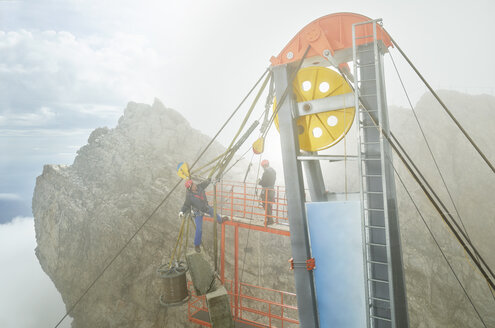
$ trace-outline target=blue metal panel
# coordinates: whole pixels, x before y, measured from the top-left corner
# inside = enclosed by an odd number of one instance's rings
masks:
[[[327,202],[307,203],[306,205],[312,252],[316,265],[314,272],[318,305],[320,327],[334,327],[357,328],[366,327],[366,318],[362,244],[360,208],[360,203],[355,201],[346,201],[342,202]]]

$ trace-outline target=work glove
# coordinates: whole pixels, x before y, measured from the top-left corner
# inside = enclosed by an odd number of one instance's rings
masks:
[[[179,213],[179,218],[181,218],[181,220],[184,216],[184,214],[181,210]]]

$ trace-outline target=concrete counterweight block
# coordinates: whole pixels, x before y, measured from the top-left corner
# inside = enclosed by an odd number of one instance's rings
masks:
[[[231,315],[229,298],[225,287],[220,286],[216,291],[206,294],[206,298],[209,311],[210,321],[213,328],[234,328],[234,322]]]
[[[215,277],[213,269],[210,264],[207,260],[202,253],[197,253],[193,251],[186,255],[186,259],[193,284],[197,295],[204,295],[210,291],[215,290]]]

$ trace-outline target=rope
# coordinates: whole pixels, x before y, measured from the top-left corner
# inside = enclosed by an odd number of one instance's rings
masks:
[[[265,75],[269,72],[269,68],[267,68],[260,78],[257,81],[240,103],[229,117],[222,126],[205,148],[200,154],[193,164],[190,167],[191,170],[199,160],[204,154],[218,136],[223,130],[233,117],[238,111],[257,86],[261,81]]]
[[[444,177],[441,171],[427,139],[422,126],[419,121],[418,117],[409,97],[408,93],[403,82],[391,53],[389,52],[390,57],[400,82],[409,104],[412,111],[421,133],[437,170],[441,178],[443,184],[448,194],[450,200],[459,219],[468,240],[470,240],[467,229],[465,226],[457,207],[454,201],[450,191],[447,185]]]
[[[246,262],[247,248],[249,244],[250,234],[251,229],[248,229],[248,232],[246,240],[246,244],[244,248],[244,253],[243,262],[240,280],[241,282],[243,277],[245,264]],[[259,171],[259,169],[261,161],[261,157],[260,155],[259,160],[257,174],[256,180],[255,195],[256,197],[257,195],[257,183],[259,176],[260,169]],[[251,207],[251,214],[249,220],[249,224],[250,224],[252,220],[253,214],[254,203],[258,201],[256,199],[255,197]]]
[[[246,170],[245,177],[244,175],[243,183],[245,183],[251,168],[252,164],[252,160],[254,156],[254,153],[253,153],[249,164]]]
[[[124,244],[100,273],[85,290],[73,305],[69,309],[66,313],[54,327],[57,328],[63,321],[74,309],[80,302],[89,291],[103,275],[109,267],[113,264],[116,259],[130,243],[148,222],[162,205],[167,201],[170,196],[181,183],[183,179],[180,179],[169,192],[159,204],[131,236]],[[263,78],[269,71],[268,67],[265,71],[241,102],[215,135],[206,146],[190,167],[191,170],[197,163],[200,159],[213,143],[218,136],[236,113],[245,101]]]
[[[258,121],[255,121],[239,141],[234,145],[235,140],[237,139],[246,124],[267,84],[272,75],[268,75],[256,96],[236,134],[232,140],[222,160],[219,160],[216,166],[211,171],[208,178],[212,177],[214,173],[218,170],[216,180],[220,179],[224,170],[233,157],[235,153],[238,149],[245,141],[259,123]],[[216,182],[213,187],[214,191],[213,207],[214,211],[213,237],[214,241],[214,265],[215,271],[218,271],[218,247],[217,216],[217,201]]]
[[[206,164],[197,169],[193,172],[190,172],[192,176],[194,174],[198,175],[202,175],[203,171],[211,165],[214,164],[228,152],[227,149],[226,151],[216,157],[210,161]]]
[[[268,114],[273,102],[274,96],[274,83],[273,74],[271,71],[270,73],[272,77],[270,81],[269,91],[267,95],[267,97],[265,101],[265,109],[263,117],[263,122],[260,129],[260,133],[263,134],[266,129],[267,129],[269,125]]]
[[[381,126],[377,123],[373,117],[368,111],[364,105],[363,107],[373,122],[380,132],[387,140],[408,170],[413,177],[423,190],[427,197],[444,220],[466,252],[472,257],[472,255],[451,225],[431,197],[419,180],[395,145],[387,134],[382,130]],[[402,180],[402,179],[395,168],[392,159],[387,156],[387,158],[401,182],[421,217],[441,253],[455,277],[482,323],[486,327],[487,327],[476,307],[462,284],[454,270],[427,224],[413,199]],[[493,283],[476,261],[478,268],[488,283],[490,288],[494,288]]]
[[[272,115],[268,124],[262,133],[262,137],[265,138],[273,122],[276,115],[277,115],[280,108],[288,94],[293,82],[311,46],[308,46],[304,54],[299,63],[297,69],[293,73],[287,86],[273,114]],[[247,253],[246,251],[249,244],[250,230],[249,228],[246,241],[246,245],[244,249],[244,255],[240,281],[242,281],[246,260],[245,262]],[[257,197],[257,181],[259,177],[259,170],[261,159],[260,155],[258,167],[255,190],[255,194]],[[253,210],[251,210],[251,215],[249,221],[250,223],[252,219],[252,214]],[[264,112],[268,113],[268,108],[266,108]],[[252,209],[254,206],[252,204]]]
[[[448,187],[442,173],[434,156],[428,141],[420,123],[409,96],[402,79],[399,73],[391,52],[389,54],[396,72],[411,109],[422,134],[428,149],[443,183],[444,186],[448,194],[449,198],[460,221],[463,229],[466,235],[466,238],[470,243],[471,241],[470,237],[462,219]],[[495,301],[495,295],[492,286],[487,282],[492,297]],[[482,260],[479,257],[477,252],[475,252],[476,259],[479,261]],[[434,189],[428,185],[428,186],[432,191]],[[421,176],[424,181],[427,179]],[[395,139],[395,136],[391,136]],[[466,257],[468,261],[470,259]],[[401,150],[405,153],[403,149]],[[398,145],[400,146],[397,140]],[[454,220],[454,218],[451,219]]]
[[[467,246],[465,241],[461,237],[450,221],[440,207],[435,201],[432,196],[428,191],[425,186],[420,180],[417,174],[413,172],[412,168],[406,160],[404,156],[400,152],[398,147],[394,143],[390,137],[379,128],[383,135],[388,141],[391,146],[418,184],[444,221],[448,226],[458,241],[471,258],[492,288],[495,288],[495,284],[482,267],[481,265],[472,252]],[[473,244],[468,240],[467,243],[480,258],[485,266],[493,276],[493,273],[490,268],[479,254]],[[454,225],[457,226],[463,236],[463,232],[458,226],[454,219]],[[372,118],[375,125],[377,125],[376,121]],[[404,152],[406,157],[408,155]],[[440,200],[438,201],[443,205]],[[414,163],[409,159],[411,163]],[[395,138],[394,140],[398,142]],[[449,213],[446,214],[450,215]]]
[[[456,273],[454,269],[441,247],[427,223],[424,217],[418,207],[412,196],[406,186],[403,180],[397,171],[391,159],[387,156],[388,161],[389,161],[406,192],[413,204],[421,218],[436,245],[451,271],[457,281],[462,289],[465,295],[469,301],[484,327],[487,327],[484,321],[466,290]]]
[[[382,135],[386,138],[389,143],[425,194],[452,232],[457,240],[476,265],[478,269],[487,281],[491,288],[495,289],[495,284],[485,271],[479,262],[467,246],[465,241],[459,236],[459,232],[453,227],[451,222],[445,215],[445,213],[451,217],[447,210],[443,211],[426,188],[425,185],[430,186],[423,177],[425,183],[421,182],[417,174],[414,173],[411,167],[404,157],[406,157],[414,167],[420,176],[422,177],[421,173],[414,164],[414,162],[410,159],[404,150],[404,156],[400,153],[390,136],[383,131],[381,127],[359,99],[362,107],[364,108],[374,124]],[[495,277],[492,271],[471,242],[468,239],[467,242],[480,259],[492,276]],[[439,203],[444,207],[443,204],[433,190],[431,190],[432,194],[435,195]],[[453,222],[458,228],[461,234],[464,235],[463,231],[458,226],[456,221],[452,220]],[[340,72],[347,81],[347,79],[343,72],[339,69]],[[397,139],[394,138],[395,142],[400,145]],[[349,84],[353,90],[355,92],[353,85]],[[400,146],[401,149],[404,149]]]
[[[269,74],[265,79],[252,104],[247,113],[236,134],[232,140],[227,150],[226,154],[222,160],[218,162],[217,166],[211,171],[209,177],[213,176],[214,172],[217,170],[219,171],[217,175],[217,181],[221,176],[223,171],[228,164],[232,158],[235,152],[242,144],[245,141],[252,130],[254,130],[254,122],[250,129],[244,135],[234,147],[234,144],[246,124],[254,109],[267,84],[271,77]],[[256,121],[256,126],[260,122]]]
[[[393,134],[391,134],[393,140],[397,145],[394,144],[389,141],[394,150],[406,166],[430,201],[461,245],[471,258],[492,288],[495,288],[495,283],[491,280],[495,275],[483,258],[472,243],[467,237],[452,216],[447,210],[445,206],[423,176],[414,163],[409,157]],[[488,277],[488,275],[481,266],[480,261],[487,269],[492,276],[492,278]],[[472,249],[475,255],[467,248],[468,244]],[[467,245],[461,237],[461,234],[467,241]],[[411,166],[405,162],[405,158],[410,162]],[[427,186],[431,190],[431,195],[426,188]],[[458,230],[455,229],[450,222],[451,219],[452,223]],[[399,149],[403,152],[403,154],[399,153]],[[432,194],[436,198],[436,202],[433,198]],[[417,174],[412,171],[413,167]]]
[[[190,214],[189,215],[189,220],[187,220],[186,237],[186,241],[184,249],[184,255],[186,252],[187,247],[188,249],[188,242],[190,231],[190,221],[192,221],[192,218]]]
[[[468,140],[492,171],[495,174],[495,168],[477,145],[470,136],[464,129],[447,107],[436,93],[421,74],[414,65],[405,54],[396,42],[390,35],[387,31],[391,41],[411,67],[440,104],[448,115]]]
[[[181,244],[184,226],[187,219],[190,215],[190,213],[189,213],[182,218],[182,221],[178,237],[177,238],[172,255],[169,262],[169,267],[171,267],[173,260],[174,260],[177,249],[180,243]],[[180,259],[180,249],[182,248],[179,248],[179,254],[178,259]]]
[[[248,152],[252,150],[251,145],[237,160],[234,164],[232,164],[229,168],[225,170],[223,174],[225,175],[226,174],[235,166],[239,163]],[[267,116],[268,112],[269,112],[270,108],[266,108],[261,114],[257,121],[260,121],[262,116]],[[263,125],[266,123],[265,128],[268,127],[268,120],[266,120],[266,122],[263,122],[261,128],[262,129],[263,129]],[[243,182],[245,182],[249,171],[249,167],[248,169],[248,172],[247,171],[246,173]],[[253,156],[254,158],[254,151],[250,162],[251,163],[252,161]],[[262,136],[263,132],[260,132],[260,137]]]
[[[156,212],[170,196],[175,189],[177,188],[182,181],[182,179],[180,179],[162,201],[147,218],[139,227],[130,238],[126,241],[124,245],[116,254],[104,268],[101,272],[85,290],[81,296],[77,300],[69,309],[59,322],[55,326],[55,328],[59,327],[59,326],[63,321],[74,309],[78,305],[82,299],[89,291],[101,277],[106,271],[114,262],[117,258],[129,244],[133,239],[142,229]]]
[[[213,200],[213,209],[214,207],[213,216],[214,222],[213,226],[213,230],[214,234],[213,233],[214,245],[214,271],[217,272],[218,270],[218,263],[217,265],[218,257],[218,241],[217,234],[218,236],[217,227],[217,186],[216,182],[213,186],[214,197]]]

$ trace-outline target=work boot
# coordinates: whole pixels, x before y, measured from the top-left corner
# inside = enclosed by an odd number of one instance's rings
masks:
[[[201,251],[200,246],[195,246],[195,251],[198,253],[202,252]]]
[[[229,221],[229,217],[227,216],[223,216],[222,219],[222,223],[227,222],[225,221]]]
[[[267,225],[271,225],[274,224],[274,221],[272,217],[268,217],[270,218],[267,218]]]

